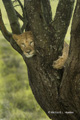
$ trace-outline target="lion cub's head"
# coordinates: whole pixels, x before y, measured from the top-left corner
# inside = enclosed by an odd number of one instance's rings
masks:
[[[33,36],[31,31],[26,31],[28,32],[25,32],[19,35],[13,34],[13,38],[22,50],[25,56],[28,58],[32,57],[35,53],[34,46]]]

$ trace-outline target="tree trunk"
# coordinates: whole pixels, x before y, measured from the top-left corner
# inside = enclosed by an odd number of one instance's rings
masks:
[[[46,113],[51,119],[58,120],[67,120],[68,115],[66,113],[65,115],[65,110],[68,111],[65,106],[62,106],[60,99],[60,93],[59,88],[61,81],[63,72],[62,70],[58,70],[58,71],[53,69],[52,66],[53,60],[60,54],[55,52],[60,52],[61,54],[61,50],[56,51],[55,48],[55,44],[57,48],[60,45],[56,43],[59,42],[60,44],[59,38],[56,42],[56,38],[54,35],[54,29],[49,26],[46,25],[44,21],[43,17],[41,17],[42,13],[40,5],[40,1],[29,1],[25,0],[25,6],[26,12],[30,25],[31,31],[33,31],[35,46],[36,50],[36,54],[33,58],[29,59],[24,58],[25,61],[28,67],[28,72],[30,85],[34,95],[39,104]],[[72,10],[71,7],[69,11],[70,13],[68,17],[68,20],[64,20],[65,23],[67,24],[65,28],[63,27],[63,29],[61,28],[63,30],[65,30],[63,37],[63,40],[65,35],[65,34],[67,30],[71,15]],[[59,37],[61,34],[58,34],[58,38]],[[70,4],[73,6],[73,3]],[[55,113],[58,112],[59,114]],[[63,111],[62,112],[62,113],[59,112]],[[59,17],[58,19],[60,19]],[[61,25],[63,26],[63,24]]]

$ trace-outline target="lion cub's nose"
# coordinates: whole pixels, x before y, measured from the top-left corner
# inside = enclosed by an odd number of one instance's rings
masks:
[[[30,54],[31,50],[28,50],[27,53]]]

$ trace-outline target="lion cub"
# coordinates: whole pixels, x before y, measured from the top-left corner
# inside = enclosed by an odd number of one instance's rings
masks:
[[[54,61],[52,66],[54,67],[52,68],[58,69],[62,69],[64,66],[68,57],[69,47],[69,46],[65,41],[64,43],[64,47],[62,52],[62,56],[58,56],[60,57],[55,61]]]
[[[26,31],[28,32],[25,32],[19,35],[13,34],[13,38],[20,47],[22,50],[25,56],[28,58],[32,57],[35,53],[34,46],[33,36],[31,31]],[[68,56],[69,47],[67,43],[65,41],[64,43],[64,47],[62,52],[62,56],[58,56],[60,57],[55,61],[54,61],[52,66],[54,67],[52,68],[58,69],[62,69],[64,66]]]
[[[32,57],[35,53],[34,46],[33,36],[31,31],[26,31],[28,32],[25,32],[19,35],[13,34],[12,38],[13,36],[13,38],[19,46],[23,52],[26,57],[28,58]]]

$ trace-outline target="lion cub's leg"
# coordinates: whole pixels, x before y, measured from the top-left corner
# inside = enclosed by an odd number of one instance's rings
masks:
[[[53,68],[58,69],[62,69],[63,68],[67,58],[67,57],[66,53],[65,55],[59,56],[59,58],[55,61],[53,63]]]
[[[58,56],[60,57],[55,61],[53,61],[53,66],[52,64],[53,68],[58,69],[62,69],[64,66],[68,56],[69,47],[67,43],[65,41],[64,43],[64,47],[62,52],[62,56]]]

